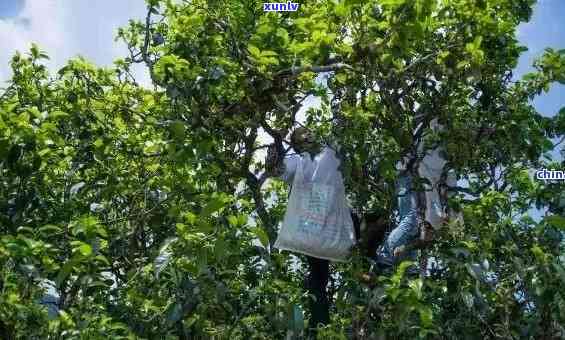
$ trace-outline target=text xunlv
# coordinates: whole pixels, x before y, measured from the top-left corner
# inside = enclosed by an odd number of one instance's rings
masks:
[[[293,11],[297,11],[299,5],[300,4],[289,1],[286,3],[263,3],[263,10],[266,12],[270,12]]]

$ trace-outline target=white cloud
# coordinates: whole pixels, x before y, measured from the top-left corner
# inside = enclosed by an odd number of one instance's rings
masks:
[[[27,52],[32,42],[37,43],[41,49],[47,52],[51,59],[47,64],[51,70],[55,71],[66,63],[68,59],[78,55],[82,55],[99,66],[110,66],[115,58],[126,56],[127,50],[123,43],[113,41],[118,27],[126,25],[129,19],[141,19],[145,14],[145,2],[141,0],[121,0],[117,1],[107,0],[29,0],[22,11],[17,17],[6,19],[0,19],[0,81],[6,81],[10,76],[9,62],[16,50]],[[141,67],[136,67],[135,72],[139,82],[146,85],[150,84],[148,75],[145,69]]]

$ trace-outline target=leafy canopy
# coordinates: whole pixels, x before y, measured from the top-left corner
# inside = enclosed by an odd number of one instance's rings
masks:
[[[366,260],[356,252],[350,263],[338,265],[329,290],[333,298],[332,323],[319,334],[323,338],[343,339],[354,334],[361,338],[504,338],[563,335],[565,320],[563,245],[561,238],[565,224],[563,183],[548,183],[532,180],[529,169],[561,166],[547,154],[565,133],[565,109],[550,118],[540,115],[529,103],[556,82],[565,83],[565,51],[548,50],[535,62],[535,71],[514,82],[511,75],[524,48],[516,40],[516,26],[530,18],[534,0],[427,0],[311,1],[301,4],[298,12],[264,13],[256,1],[148,1],[147,20],[120,28],[118,38],[126,42],[132,54],[103,70],[80,58],[71,60],[52,76],[42,62],[48,55],[35,45],[27,55],[16,54],[12,60],[13,77],[0,96],[0,333],[9,338],[281,338],[302,335],[308,319],[302,285],[305,270],[295,256],[272,248],[285,207],[286,187],[268,179],[261,157],[271,138],[283,151],[287,136],[309,95],[321,97],[321,106],[304,112],[305,124],[324,137],[330,136],[344,148],[343,172],[354,207],[365,212],[394,213],[394,164],[404,156],[418,160],[418,144],[430,148],[439,142],[445,147],[448,166],[466,186],[453,188],[450,206],[463,212],[465,222],[445,228],[428,254],[436,264],[424,279],[405,276],[402,264],[393,276],[380,276],[374,290],[359,282],[357,274],[368,269]],[[144,63],[150,71],[155,89],[138,87],[129,70],[133,63]],[[59,312],[47,314],[44,285],[56,293]],[[534,205],[549,212],[540,222],[528,215]],[[428,128],[434,118],[446,127],[440,133]],[[327,77],[327,87],[315,79],[323,72]]]

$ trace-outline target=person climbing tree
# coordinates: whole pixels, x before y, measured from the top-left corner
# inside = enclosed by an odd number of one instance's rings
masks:
[[[404,251],[400,254],[398,250],[408,243],[414,241],[418,236],[417,211],[417,195],[414,189],[412,177],[405,168],[400,170],[400,175],[397,182],[397,206],[399,219],[399,223],[390,233],[383,244],[376,258],[378,264],[382,266],[390,266],[407,259],[411,260],[415,260],[416,255],[414,251],[408,252]]]
[[[454,214],[450,212],[447,206],[447,187],[456,185],[456,180],[453,174],[447,172],[444,148],[439,144],[428,150],[423,150],[422,143],[417,143],[418,153],[412,158],[406,157],[398,164],[399,176],[397,184],[397,204],[399,219],[398,226],[391,231],[376,256],[377,263],[382,266],[390,266],[405,260],[416,260],[416,249],[423,249],[430,244],[433,238],[433,232],[448,222],[449,216]],[[430,123],[430,131],[439,132],[444,129],[434,118]],[[419,178],[424,178],[422,187],[418,189],[415,181]],[[417,159],[419,154],[422,159]]]
[[[297,154],[286,157],[281,161],[279,152],[273,147],[269,148],[266,163],[266,169],[292,186],[289,201],[282,227],[275,244],[276,248],[298,252],[306,255],[309,274],[304,284],[310,296],[309,309],[311,314],[310,329],[311,334],[319,324],[324,325],[329,324],[329,300],[327,294],[327,287],[329,279],[329,260],[344,261],[355,243],[353,221],[345,200],[345,192],[342,175],[338,169],[340,163],[335,150],[316,141],[316,137],[307,128],[299,127],[291,134],[291,144]]]

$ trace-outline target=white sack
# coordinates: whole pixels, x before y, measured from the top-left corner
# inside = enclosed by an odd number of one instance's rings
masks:
[[[437,147],[431,150],[428,150],[421,162],[418,170],[419,176],[429,180],[430,185],[425,185],[425,193],[426,203],[425,220],[430,223],[433,228],[437,229],[441,227],[445,219],[449,218],[462,221],[462,215],[455,213],[446,207],[442,207],[439,192],[439,184],[444,167],[447,162],[442,155],[444,151],[443,147]],[[457,178],[452,171],[448,172],[445,184],[450,187],[457,185]],[[432,130],[437,131],[443,130],[443,126],[441,126],[436,118],[429,123]]]
[[[326,146],[313,160],[306,153],[285,158],[285,172],[282,176],[283,180],[292,183],[291,191],[282,226],[274,246],[279,249],[292,251],[323,259],[338,261],[345,261],[349,255],[351,247],[355,244],[354,228],[349,209],[346,203],[345,190],[341,173],[338,171],[339,161],[336,156],[335,151]]]

